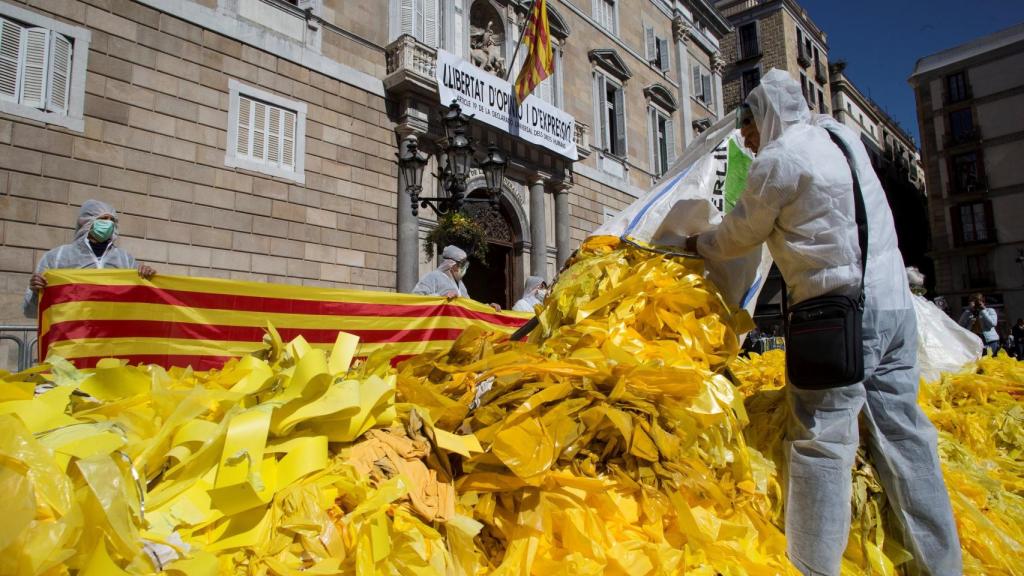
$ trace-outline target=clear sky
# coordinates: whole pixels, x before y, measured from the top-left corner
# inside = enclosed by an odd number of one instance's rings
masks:
[[[918,141],[919,135],[913,91],[907,81],[918,59],[1024,21],[1024,0],[798,0],[813,20],[828,36],[830,61],[841,59],[847,61],[846,74],[864,94],[869,96],[891,115]]]

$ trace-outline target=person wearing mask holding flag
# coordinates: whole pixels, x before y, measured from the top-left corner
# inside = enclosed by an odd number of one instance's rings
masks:
[[[90,198],[81,207],[76,223],[75,238],[72,242],[50,250],[44,254],[31,278],[24,297],[23,310],[26,317],[33,318],[37,315],[39,295],[46,286],[45,271],[52,269],[104,269],[108,268],[127,269],[137,269],[140,277],[148,279],[156,274],[156,270],[144,264],[138,265],[132,256],[117,246],[117,214],[113,206]]]
[[[413,294],[432,296],[443,296],[450,299],[461,297],[470,298],[467,290],[462,280],[469,268],[468,254],[458,246],[448,245],[442,250],[442,261],[436,269],[423,276],[413,288]],[[501,307],[497,304],[491,303],[490,306],[500,313]]]

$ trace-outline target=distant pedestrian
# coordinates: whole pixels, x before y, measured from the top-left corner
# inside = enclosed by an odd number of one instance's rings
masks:
[[[1016,322],[1011,329],[1011,335],[1013,339],[1013,352],[1015,357],[1019,360],[1024,360],[1024,318],[1018,318]]]
[[[979,336],[992,356],[996,355],[1000,346],[1000,339],[996,327],[998,321],[996,311],[986,306],[985,299],[981,293],[971,295],[968,307],[964,309],[958,322],[962,326],[970,330]]]

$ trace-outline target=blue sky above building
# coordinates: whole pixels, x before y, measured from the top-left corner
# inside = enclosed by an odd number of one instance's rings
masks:
[[[874,100],[904,127],[916,140],[920,140],[913,92],[907,80],[919,58],[944,50],[1024,21],[1024,0],[976,0],[970,3],[959,0],[859,0],[855,2],[843,2],[836,0],[799,0],[816,24],[828,34],[830,61],[842,59],[848,63],[846,73],[863,93]]]

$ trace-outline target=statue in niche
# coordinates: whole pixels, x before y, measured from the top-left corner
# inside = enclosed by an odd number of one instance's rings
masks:
[[[507,71],[503,55],[504,37],[503,31],[495,31],[494,19],[488,18],[484,26],[478,25],[486,15],[481,14],[481,11],[475,10],[471,13],[470,35],[471,59],[474,65],[503,78]]]

